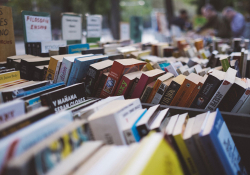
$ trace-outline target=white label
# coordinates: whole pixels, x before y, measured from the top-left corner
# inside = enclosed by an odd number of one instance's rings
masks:
[[[54,40],[56,41],[45,41],[41,42],[41,45],[42,53],[48,53],[50,49],[51,50],[59,50],[59,47],[63,47],[67,45],[66,41],[62,40],[57,40],[59,41]]]
[[[130,39],[130,27],[129,23],[122,23],[124,22],[120,23],[120,38],[121,40],[125,40]]]
[[[46,17],[36,16],[25,15],[25,22],[26,34],[27,42],[36,42],[47,41],[51,41],[52,39],[51,24],[50,17]]]
[[[62,18],[62,36],[64,40],[81,40],[82,36],[82,17],[80,16],[71,16],[63,15]]]
[[[88,15],[87,18],[87,37],[90,38],[97,38],[101,37],[102,25],[102,16],[100,15]]]

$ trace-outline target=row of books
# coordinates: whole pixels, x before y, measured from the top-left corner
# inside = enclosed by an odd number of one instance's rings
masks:
[[[181,174],[185,173],[194,174],[247,174],[233,140],[223,119],[218,109],[214,112],[208,112],[189,118],[188,113],[172,115],[168,108],[161,110],[158,105],[153,106],[148,109],[143,109],[139,99],[133,99],[125,100],[123,96],[117,96],[104,99],[91,99],[85,100],[77,105],[65,109],[56,113],[47,106],[40,107],[29,112],[25,113],[23,100],[17,99],[0,105],[1,116],[4,116],[6,120],[0,123],[0,169],[1,174],[94,174],[151,174],[155,172],[159,174]],[[3,109],[13,111],[2,114]],[[50,103],[55,103],[54,99],[50,99]]]

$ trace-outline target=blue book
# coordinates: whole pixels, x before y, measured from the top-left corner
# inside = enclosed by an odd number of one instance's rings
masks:
[[[206,118],[202,127],[200,134],[199,134],[202,145],[205,149],[204,149],[207,155],[209,155],[210,159],[210,163],[212,163],[214,167],[216,165],[216,169],[213,168],[217,173],[222,174],[232,174],[230,175],[244,174],[245,170],[244,166],[242,166],[241,158],[226,124],[218,108],[216,111],[209,114]]]
[[[0,140],[0,171],[2,172],[4,165],[6,165],[7,161],[14,157],[16,157],[20,155],[31,148],[33,146],[43,140],[47,137],[69,124],[73,122],[73,116],[71,112],[69,111],[64,111],[59,113],[50,115],[18,131],[13,133],[10,135],[5,137]]]
[[[46,90],[56,87],[64,85],[64,82],[59,82],[61,83],[49,84],[51,85],[46,85],[42,87],[27,91],[22,92],[18,94],[17,93],[17,98],[20,97],[26,96],[29,95],[40,92]]]
[[[72,85],[76,83],[79,83],[83,81],[83,77],[84,78],[86,77],[89,66],[94,63],[106,60],[108,59],[108,56],[100,55],[96,55],[94,56],[82,58],[79,58],[75,59],[75,60],[72,67],[67,84],[67,86]]]
[[[141,138],[140,137],[139,132],[137,130],[136,126],[139,121],[144,115],[147,111],[147,109],[145,109],[143,113],[142,113],[140,117],[138,117],[138,118],[134,124],[133,125],[131,129],[133,134],[136,141],[137,142],[139,142]]]
[[[169,63],[160,63],[159,65],[162,70],[165,71],[165,69],[163,69],[171,64]]]
[[[79,53],[81,54],[82,50],[88,50],[89,48],[89,44],[87,43],[85,44],[76,44],[67,46],[68,50],[68,54]]]
[[[37,97],[36,97],[32,99],[28,100],[28,105],[32,105],[37,103],[41,101],[40,96],[39,96]]]

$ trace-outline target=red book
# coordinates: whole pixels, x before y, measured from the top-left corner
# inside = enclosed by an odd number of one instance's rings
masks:
[[[123,77],[121,79],[119,84],[114,95],[117,96],[123,95],[124,97],[125,98],[126,98],[136,78],[140,79],[140,78],[142,74],[142,72],[141,71],[138,71],[130,73],[123,75]]]
[[[121,59],[119,60],[115,60],[111,68],[110,72],[102,90],[100,97],[103,98],[114,95],[116,91],[116,89],[122,76],[125,74],[137,71],[140,71],[146,63],[146,62],[135,59]]]
[[[131,98],[140,98],[146,86],[150,83],[154,81],[160,76],[164,74],[165,72],[159,69],[156,69],[142,73],[142,75],[133,93]]]

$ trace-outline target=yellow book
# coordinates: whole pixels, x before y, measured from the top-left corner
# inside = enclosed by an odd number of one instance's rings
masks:
[[[20,71],[12,71],[14,72],[9,72],[1,74],[0,75],[0,84],[1,84],[17,80],[21,79],[20,78]]]
[[[148,63],[147,62],[146,67],[148,71],[150,70],[154,70],[154,69],[151,64],[152,63]]]
[[[180,164],[177,156],[175,152],[172,148],[163,138],[162,134],[158,133],[151,133],[147,138],[147,144],[143,143],[143,145],[137,150],[139,150],[137,154],[135,154],[135,156],[130,162],[127,167],[123,170],[121,174],[126,175],[136,174],[145,175],[150,175],[154,174],[161,175],[182,175],[183,173],[182,168]]]
[[[197,175],[199,174],[196,166],[190,153],[189,152],[187,147],[183,139],[183,135],[186,127],[188,118],[189,118],[188,113],[187,113],[180,115],[177,121],[173,132],[173,136],[176,143],[184,160],[185,164],[186,164],[191,175]]]

